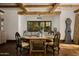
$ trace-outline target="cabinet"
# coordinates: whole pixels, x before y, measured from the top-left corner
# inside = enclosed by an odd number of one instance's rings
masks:
[[[5,43],[6,42],[5,35],[4,25],[4,21],[3,14],[0,14],[0,44]]]

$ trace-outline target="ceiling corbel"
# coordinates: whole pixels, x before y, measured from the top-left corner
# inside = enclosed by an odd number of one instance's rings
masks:
[[[59,5],[59,3],[55,3],[51,5],[53,6],[52,7],[49,11],[49,13],[56,11],[55,10]]]
[[[78,13],[79,11],[79,9],[75,10],[74,9],[74,13]]]
[[[21,3],[16,3],[17,5],[23,12],[27,13],[27,11],[23,4]]]
[[[2,10],[0,10],[1,13],[4,13],[4,11]]]

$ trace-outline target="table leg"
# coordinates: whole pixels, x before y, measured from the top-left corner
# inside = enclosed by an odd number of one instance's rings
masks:
[[[46,56],[46,46],[45,44],[45,49],[44,53]],[[45,42],[46,44],[46,39]]]

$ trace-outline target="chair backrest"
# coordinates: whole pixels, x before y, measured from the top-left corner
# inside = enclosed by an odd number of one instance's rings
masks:
[[[56,27],[55,26],[53,30],[53,34],[54,36],[57,32],[58,31]]]
[[[59,47],[60,35],[60,34],[61,33],[57,32],[54,37],[53,42],[54,47]]]
[[[16,45],[17,47],[21,47],[21,37],[19,33],[17,32],[15,33]]]
[[[37,39],[39,40],[33,40],[31,41],[32,49],[35,50],[43,50],[45,45],[44,42],[45,44],[45,40],[41,40]]]

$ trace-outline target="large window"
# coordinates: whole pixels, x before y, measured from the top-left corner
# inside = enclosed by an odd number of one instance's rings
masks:
[[[39,31],[40,28],[43,28],[45,32],[46,32],[51,29],[52,22],[50,21],[27,21],[27,30],[30,32],[35,32]]]

